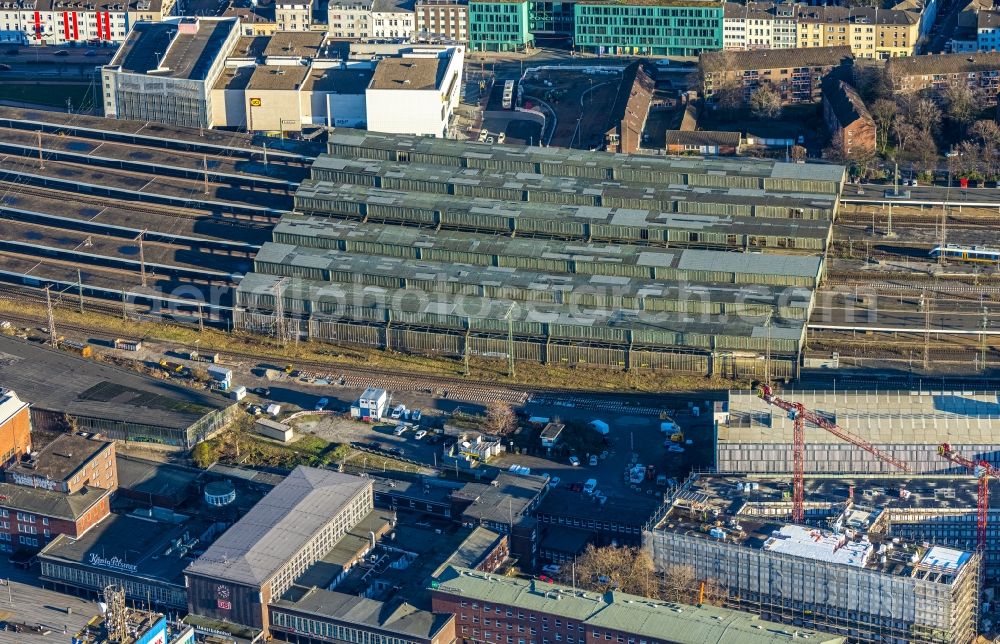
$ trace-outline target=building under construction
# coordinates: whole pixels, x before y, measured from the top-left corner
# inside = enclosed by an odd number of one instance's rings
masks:
[[[808,481],[809,511],[805,523],[792,524],[788,480],[693,476],[674,492],[664,516],[643,535],[658,570],[666,574],[679,567],[689,567],[726,605],[762,615],[766,619],[843,635],[856,642],[925,643],[965,644],[975,639],[979,612],[981,555],[970,549],[933,544],[915,533],[915,541],[892,535],[891,503],[884,498],[858,498],[856,489],[892,491],[915,489],[926,495],[925,482]],[[913,491],[904,501],[917,504]]]
[[[406,352],[462,357],[502,358],[565,365],[591,365],[627,369],[666,369],[717,375],[794,377],[823,264],[844,172],[840,166],[785,164],[771,161],[652,157],[481,144],[339,129],[295,195],[296,212],[283,217],[237,290],[236,328],[290,338],[306,338]]]
[[[958,391],[784,391],[780,397],[796,402],[908,465],[912,473],[967,473],[964,469],[941,456],[937,447],[946,442],[958,453],[975,460],[983,460],[997,467],[1000,463],[1000,455],[996,450],[996,436],[1000,435],[1000,406],[997,393]],[[753,391],[731,391],[729,395],[727,412],[718,416],[715,462],[717,472],[734,473],[789,473],[793,471],[793,422],[785,411],[768,404]],[[899,474],[897,467],[823,430],[807,425],[805,431],[804,472],[824,474]]]

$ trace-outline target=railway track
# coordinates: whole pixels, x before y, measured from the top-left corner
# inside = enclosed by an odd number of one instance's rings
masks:
[[[429,375],[408,375],[387,369],[350,367],[318,360],[306,360],[294,359],[295,366],[308,378],[324,380],[336,386],[355,388],[379,387],[399,391],[435,394],[462,401],[483,404],[502,402],[514,405],[529,403],[594,411],[641,415],[659,415],[663,407],[652,402],[658,397],[650,396],[650,400],[622,400],[620,396],[580,395],[553,390],[535,390],[471,381],[467,378]],[[56,328],[61,333],[75,333],[86,339],[114,340],[114,336],[105,329],[93,326],[57,321]],[[268,358],[259,352],[222,349],[218,351],[222,362],[255,365]],[[118,317],[122,314],[122,307],[99,302],[87,302],[86,309]],[[6,313],[4,319],[28,326],[45,325],[45,320],[34,316]],[[15,287],[0,286],[0,300],[17,301],[25,297],[24,291]],[[172,342],[171,346],[205,352],[217,350],[203,343],[198,346]],[[157,317],[135,313],[129,317],[154,321]],[[31,297],[44,303],[44,296],[33,292]]]

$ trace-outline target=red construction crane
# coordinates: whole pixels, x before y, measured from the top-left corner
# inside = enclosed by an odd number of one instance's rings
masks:
[[[979,550],[986,547],[987,531],[986,533],[989,505],[989,480],[997,476],[999,472],[991,464],[984,460],[974,461],[955,452],[947,442],[938,446],[938,453],[946,459],[969,470],[978,478],[977,521],[977,543]]]
[[[909,466],[904,462],[882,451],[863,439],[850,433],[816,413],[806,408],[802,403],[787,401],[775,395],[771,387],[765,384],[758,389],[758,396],[768,404],[784,409],[793,423],[793,521],[800,522],[804,520],[804,471],[805,423],[808,422],[825,430],[905,472],[909,472]]]

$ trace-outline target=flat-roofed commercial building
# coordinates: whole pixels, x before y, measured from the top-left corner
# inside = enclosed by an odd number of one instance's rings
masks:
[[[72,422],[79,431],[99,434],[107,439],[157,443],[186,450],[221,431],[241,408],[231,401],[215,394],[147,377],[116,367],[0,334],[0,379],[31,401],[32,424],[37,429],[64,431],[67,422]]]
[[[373,510],[373,485],[370,479],[300,466],[294,470],[252,509],[210,546],[185,572],[189,598],[189,612],[212,619],[237,623],[267,632],[271,623],[269,604],[280,599],[302,573],[326,555],[337,542]]]
[[[437,51],[416,49],[397,58],[385,58],[376,64],[373,77],[365,92],[367,121],[367,127],[380,132],[424,135],[443,138],[447,136],[452,117],[461,95],[464,47],[458,46]],[[407,105],[406,109],[400,109],[400,105]]]
[[[240,35],[239,20],[235,18],[182,18],[166,22],[151,23],[141,22],[134,25],[113,59],[101,71],[105,113],[107,117],[161,122],[195,128],[213,126],[212,118],[211,91],[223,70],[226,58],[233,49]]]
[[[714,0],[677,0],[663,3],[638,0],[611,1],[607,0],[580,0],[575,3],[575,24],[574,45],[586,53],[603,54],[673,56],[696,56],[703,52],[723,49],[723,2]]]
[[[536,580],[499,576],[465,568],[447,567],[430,587],[434,611],[456,614],[456,636],[463,642],[555,641],[570,644],[592,644],[629,641],[633,644],[773,644],[793,642],[801,637],[821,644],[842,644],[845,638],[802,628],[794,635],[784,627],[738,611],[709,606],[695,607],[660,601],[614,591],[602,594]]]

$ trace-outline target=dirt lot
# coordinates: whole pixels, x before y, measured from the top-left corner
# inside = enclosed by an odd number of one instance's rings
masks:
[[[556,115],[556,128],[549,145],[553,146],[591,149],[603,142],[603,135],[607,128],[608,112],[615,99],[621,79],[621,73],[592,69],[539,69],[531,69],[523,81],[524,107],[532,106],[540,100],[550,107]]]
[[[387,420],[381,423],[371,424],[353,420],[336,415],[308,415],[292,423],[296,432],[311,434],[330,442],[366,446],[381,450],[399,449],[402,457],[410,460],[433,465],[441,449],[441,444],[431,445],[426,437],[419,441],[415,439],[415,430],[408,431],[402,436],[395,436],[393,432],[397,422],[392,420]],[[366,454],[358,454],[354,459],[364,459]],[[380,457],[372,456],[373,462],[377,461]]]

